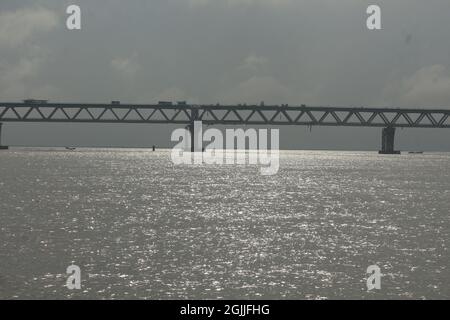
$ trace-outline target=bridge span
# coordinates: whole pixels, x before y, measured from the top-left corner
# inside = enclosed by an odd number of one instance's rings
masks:
[[[381,154],[395,154],[394,143],[396,128],[450,128],[450,109],[439,109],[385,108],[323,107],[276,105],[271,106],[261,105],[199,105],[187,104],[183,102],[175,104],[168,102],[144,105],[140,104],[122,104],[117,101],[107,104],[85,103],[51,103],[41,100],[26,100],[21,103],[8,102],[0,103],[0,146],[2,123],[10,122],[79,123],[136,123],[159,124],[176,124],[189,126],[192,134],[194,121],[201,121],[207,125],[281,126],[288,125],[319,126],[362,127],[377,127],[382,128]]]

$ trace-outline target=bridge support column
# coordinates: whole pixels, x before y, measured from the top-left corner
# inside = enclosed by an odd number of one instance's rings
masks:
[[[3,123],[0,123],[0,150],[7,150],[8,148],[7,146],[3,146],[1,142],[2,134],[2,129]]]
[[[195,137],[194,124],[192,121],[191,123],[188,127],[190,134],[190,152],[195,152]]]
[[[382,133],[382,148],[379,152],[379,154],[400,154],[400,151],[395,151],[394,148],[395,134],[396,128],[392,127],[386,127],[388,128],[383,128]]]
[[[197,136],[202,133],[195,130],[195,122],[200,120],[199,119],[199,110],[195,108],[191,108],[191,116],[190,123],[188,127],[190,134],[190,151],[193,152],[201,152],[202,148],[201,141],[201,137]],[[197,140],[197,144],[196,146],[196,142]]]

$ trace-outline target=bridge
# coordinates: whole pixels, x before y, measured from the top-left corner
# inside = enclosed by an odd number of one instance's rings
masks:
[[[0,146],[2,123],[13,122],[76,123],[136,123],[159,124],[174,124],[185,125],[189,127],[193,139],[194,121],[201,121],[207,125],[281,126],[288,125],[354,127],[377,127],[382,128],[381,154],[396,154],[394,143],[396,128],[450,128],[450,109],[426,109],[327,107],[293,106],[283,105],[279,106],[253,105],[194,105],[183,102],[175,104],[168,102],[160,102],[156,104],[143,105],[135,104],[122,104],[117,101],[107,104],[83,103],[49,103],[43,100],[26,100],[21,103],[5,102],[0,104]]]

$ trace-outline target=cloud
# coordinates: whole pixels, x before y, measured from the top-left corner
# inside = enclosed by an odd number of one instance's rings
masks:
[[[229,104],[240,103],[245,103],[258,104],[263,101],[269,104],[273,104],[288,103],[292,97],[291,90],[281,83],[279,79],[270,73],[270,63],[269,59],[263,56],[254,54],[249,54],[234,68],[223,75],[222,82],[223,85],[216,98],[220,102]]]
[[[260,56],[259,56],[252,54],[247,57],[242,65],[238,67],[238,69],[254,71],[258,71],[266,68],[269,62],[267,58]]]
[[[0,93],[2,100],[19,100],[28,97],[33,97],[58,96],[58,91],[55,86],[49,84],[44,80],[38,78],[41,68],[45,63],[49,53],[47,48],[43,47],[36,36],[54,29],[58,22],[58,19],[54,11],[39,7],[37,8],[23,8],[12,11],[3,11],[0,15]]]
[[[176,87],[172,87],[164,90],[158,94],[157,93],[155,101],[170,101],[174,102],[179,101],[187,101],[190,103],[198,103],[198,99],[196,98],[190,97],[185,91],[181,89]]]
[[[0,62],[0,84],[1,88],[0,92],[2,99],[15,99],[19,97],[23,97],[26,90],[26,80],[36,73],[36,71],[40,62],[36,59],[22,59],[15,64],[11,64],[4,62]]]
[[[25,8],[14,11],[4,12],[0,14],[0,48],[14,48],[23,44],[30,40],[34,34],[41,32],[49,31],[57,25],[58,19],[54,12],[44,8],[37,8],[33,9],[29,8]]]
[[[278,6],[292,3],[292,0],[188,0],[189,5],[192,7],[201,6],[205,6],[213,4],[225,4],[229,6],[242,6],[263,5]]]
[[[248,5],[246,6],[253,5],[266,5],[277,6],[284,5],[292,3],[292,1],[290,0],[227,0],[226,2],[230,5]]]
[[[39,71],[43,62],[43,58],[41,57],[29,58],[25,57],[13,64],[4,62],[0,62],[0,94],[1,100],[20,100],[26,98],[38,98],[45,99],[46,97],[59,98],[59,90],[54,86],[46,83],[42,81],[36,80]]]
[[[422,68],[414,73],[412,76],[403,78],[399,83],[390,83],[388,88],[386,89],[387,95],[391,96],[394,102],[401,106],[420,107],[450,107],[450,72],[446,66],[438,64]]]
[[[226,103],[258,103],[263,101],[269,104],[275,104],[286,103],[292,100],[292,95],[289,89],[273,77],[269,76],[256,77],[256,76],[242,82],[236,87],[224,95],[223,94],[222,100]]]
[[[116,71],[127,77],[134,77],[139,68],[139,65],[137,61],[137,54],[135,53],[128,57],[124,58],[118,57],[111,60],[111,65],[115,71]]]

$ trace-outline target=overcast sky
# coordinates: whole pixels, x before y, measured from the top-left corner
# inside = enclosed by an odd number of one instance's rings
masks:
[[[0,0],[0,101],[19,101],[25,98],[46,99],[67,102],[109,102],[113,100],[134,103],[152,103],[162,100],[186,100],[192,103],[256,103],[301,105],[416,107],[450,107],[450,0],[392,0],[388,1],[330,0],[84,0],[71,1],[51,0]],[[169,146],[171,126],[125,125],[85,125],[5,124],[4,143],[15,145],[111,145],[148,146],[154,144]],[[306,128],[289,128],[281,130],[281,146],[285,148],[319,148],[376,150],[380,143],[380,129],[315,128],[311,134]],[[450,130],[399,130],[397,145],[399,149],[450,150]],[[366,28],[366,9],[371,4],[378,4],[382,9],[382,30],[372,32]],[[71,4],[78,4],[82,11],[82,31],[66,30],[66,7]]]

